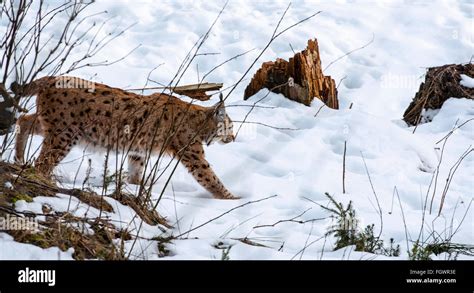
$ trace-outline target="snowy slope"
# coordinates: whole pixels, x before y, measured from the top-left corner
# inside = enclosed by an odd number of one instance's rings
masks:
[[[326,192],[345,204],[352,200],[362,227],[374,223],[377,234],[380,228],[378,199],[383,219],[382,237],[386,242],[391,238],[401,246],[401,256],[389,259],[407,259],[407,232],[411,240],[417,238],[424,216],[423,239],[434,231],[447,238],[460,225],[452,240],[457,243],[474,244],[474,211],[468,207],[474,196],[474,159],[472,154],[464,159],[453,179],[440,217],[436,217],[444,184],[451,168],[474,141],[474,123],[467,123],[451,135],[445,147],[431,215],[428,211],[434,184],[426,195],[439,161],[442,143],[436,143],[456,126],[474,117],[474,101],[466,99],[449,99],[430,123],[418,126],[415,132],[400,119],[422,80],[426,67],[468,61],[474,52],[474,5],[469,1],[323,1],[294,1],[281,26],[285,27],[314,12],[321,10],[321,14],[277,39],[250,72],[254,72],[264,61],[293,56],[290,44],[296,51],[303,50],[309,38],[318,37],[323,68],[344,54],[373,40],[371,44],[331,65],[324,71],[339,83],[340,110],[330,110],[317,100],[309,108],[263,90],[248,100],[242,100],[246,79],[227,100],[228,113],[233,120],[242,121],[252,104],[266,96],[250,114],[248,120],[276,127],[245,123],[234,144],[207,146],[206,154],[215,171],[231,191],[243,198],[236,201],[214,200],[180,165],[158,206],[158,212],[176,226],[170,233],[178,235],[246,202],[276,196],[235,210],[212,222],[183,236],[168,246],[172,254],[166,259],[221,259],[223,248],[231,245],[229,259],[383,259],[387,257],[353,251],[353,246],[333,252],[334,238],[324,236],[332,222],[327,212],[314,203],[328,205]],[[126,59],[110,67],[82,69],[74,74],[123,88],[142,87],[150,70],[163,63],[150,77],[166,84],[196,40],[206,31],[224,2],[166,1],[102,1],[98,2],[90,12],[106,9],[111,19],[108,29],[136,24],[97,59],[118,59],[139,44],[143,45]],[[250,53],[222,66],[207,77],[208,81],[232,85],[240,78],[269,39],[278,20],[287,5],[286,1],[231,1],[200,52],[220,54],[199,56],[182,79],[182,84],[197,82],[198,72],[201,77],[217,64],[237,54],[256,48]],[[92,159],[92,182],[100,187],[104,156],[78,148],[72,151],[56,170],[63,185],[69,187],[81,185],[85,176],[87,157]],[[52,249],[41,253],[27,245],[12,246],[12,238],[0,232],[0,259],[17,259],[59,258]],[[126,243],[133,259],[158,259],[156,241],[140,240]],[[17,209],[39,211],[42,203],[47,203],[59,210],[68,208],[68,196],[53,199],[37,197],[33,203],[19,202]],[[132,228],[141,226],[130,209],[109,198],[108,201],[120,211],[109,216]],[[162,233],[158,227],[144,224],[138,234],[149,239]],[[346,193],[342,194],[342,176],[344,141],[347,145],[346,162]],[[92,216],[99,211],[76,204],[75,214]],[[154,186],[154,198],[158,199],[166,180],[166,176]],[[267,247],[259,247],[238,241],[244,237]],[[35,136],[31,149],[36,150],[42,140]],[[294,219],[305,223],[289,221],[273,225],[276,221]],[[72,252],[61,253],[61,259],[67,258]],[[111,158],[110,167],[115,168],[115,158]],[[396,186],[400,199],[393,193]],[[137,187],[127,186],[132,193]],[[364,161],[370,174],[370,184]],[[445,259],[446,254],[434,258]],[[209,105],[215,101],[200,104]]]

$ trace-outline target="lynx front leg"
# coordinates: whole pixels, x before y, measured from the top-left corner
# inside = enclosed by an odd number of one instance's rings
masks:
[[[198,144],[194,144],[185,150],[180,154],[178,152],[177,157],[181,156],[181,161],[183,164],[198,182],[216,198],[221,199],[239,199],[229,192],[218,178],[204,157],[204,151],[202,145]]]

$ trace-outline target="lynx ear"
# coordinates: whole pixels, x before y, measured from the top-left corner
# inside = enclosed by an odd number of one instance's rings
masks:
[[[223,99],[222,92],[219,97],[220,101],[214,105],[214,108],[215,118],[217,121],[218,122],[224,122],[226,114],[225,107]]]

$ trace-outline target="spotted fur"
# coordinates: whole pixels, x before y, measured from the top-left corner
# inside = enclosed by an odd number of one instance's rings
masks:
[[[227,143],[233,141],[232,122],[226,113],[223,100],[212,107],[204,107],[185,102],[173,96],[162,94],[140,95],[98,83],[94,83],[94,90],[79,88],[57,88],[58,77],[42,77],[23,88],[23,95],[37,95],[36,105],[37,113],[21,116],[17,121],[16,158],[17,162],[23,163],[25,145],[29,134],[36,134],[44,137],[43,144],[39,155],[35,162],[36,169],[49,176],[53,170],[75,145],[81,144],[101,149],[128,153],[129,183],[139,184],[141,180],[147,152],[156,155],[166,153],[180,160],[197,181],[216,198],[225,199],[235,198],[223,185],[205,158],[203,144],[209,144],[216,141]]]

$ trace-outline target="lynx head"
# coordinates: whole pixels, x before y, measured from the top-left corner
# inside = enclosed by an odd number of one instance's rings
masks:
[[[218,142],[222,144],[230,143],[230,142],[234,141],[233,124],[226,112],[222,94],[221,92],[220,97],[220,101],[211,108],[213,115],[213,126],[211,132],[207,138],[206,142],[208,145],[214,142]]]

